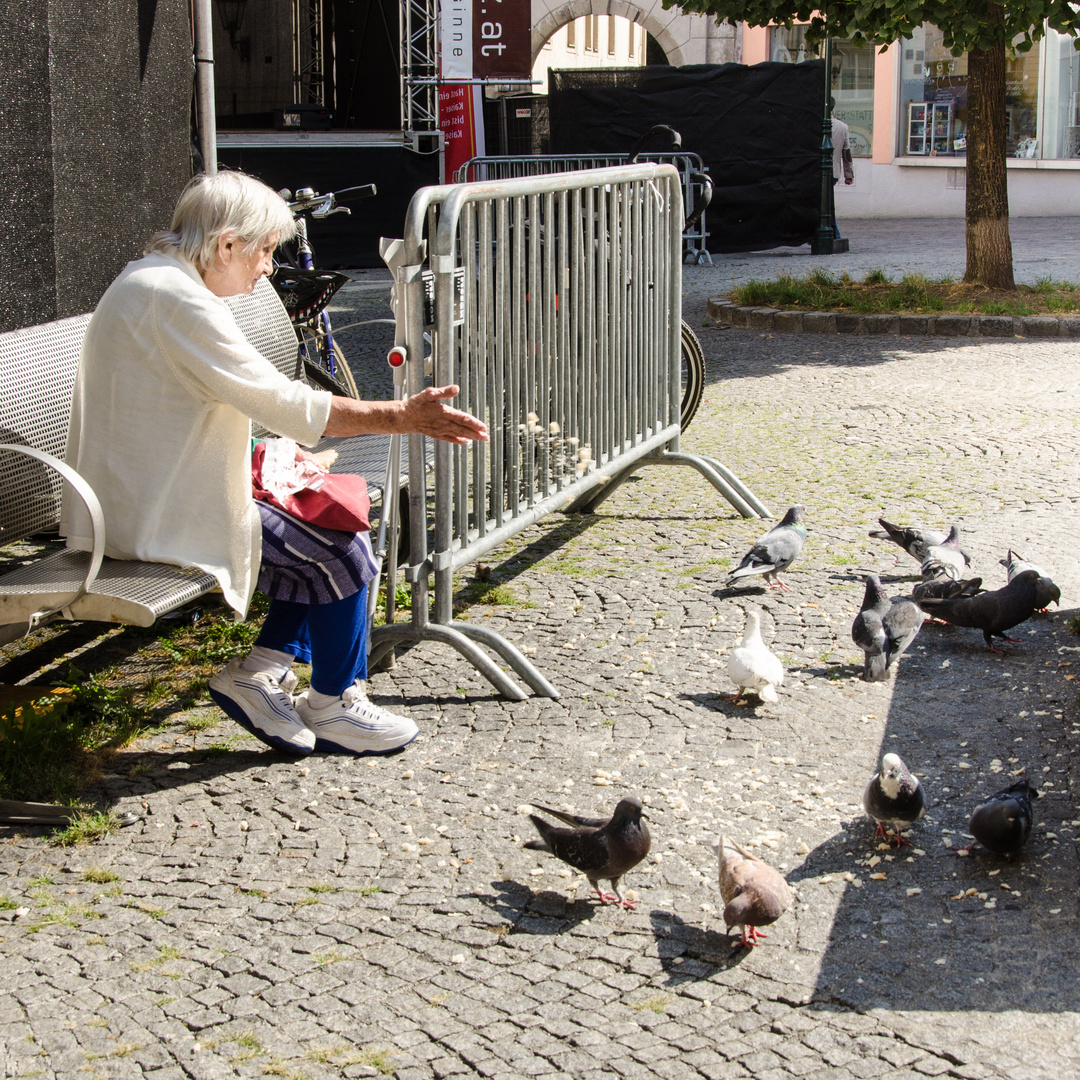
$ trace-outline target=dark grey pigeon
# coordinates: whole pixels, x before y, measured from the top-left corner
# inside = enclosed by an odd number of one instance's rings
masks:
[[[1007,788],[994,794],[976,808],[969,821],[969,831],[975,838],[973,844],[958,850],[967,853],[975,843],[980,843],[990,851],[1011,857],[1020,851],[1030,835],[1033,823],[1032,800],[1040,797],[1038,790],[1025,778]]]
[[[968,557],[960,546],[958,529],[954,525],[945,540],[940,544],[930,546],[921,564],[921,573],[924,579],[945,575],[956,580],[960,579],[969,562]]]
[[[982,630],[988,648],[993,652],[1001,652],[993,646],[993,636],[1015,643],[1020,639],[1009,638],[1005,631],[1028,619],[1036,610],[1039,573],[1035,570],[1024,570],[1001,589],[979,593],[972,597],[963,597],[950,600],[926,598],[920,601],[920,606],[929,614],[953,625],[970,627]]]
[[[918,778],[912,775],[898,755],[889,753],[882,758],[880,771],[872,778],[863,793],[863,805],[866,813],[877,822],[877,836],[888,840],[887,825],[897,832],[890,842],[898,846],[911,843],[903,839],[902,829],[919,821],[924,815],[926,810],[924,794]]]
[[[776,575],[786,569],[802,551],[807,537],[807,531],[803,524],[804,506],[796,505],[789,508],[781,522],[758,540],[730,575],[729,582],[752,575],[762,574],[767,585],[771,588],[790,589]]]
[[[524,848],[549,852],[557,858],[585,874],[603,904],[613,901],[631,909],[636,902],[624,899],[619,888],[620,878],[644,859],[650,850],[651,838],[646,824],[641,799],[630,795],[620,801],[610,819],[585,817],[534,804],[535,809],[565,822],[568,827],[556,826],[533,814],[528,815],[543,839],[525,842]],[[611,881],[612,893],[606,893],[598,886],[601,880]]]
[[[887,668],[892,666],[906,650],[919,632],[925,617],[919,606],[909,599],[899,597],[893,599],[882,620],[886,636],[885,656]]]
[[[943,544],[948,540],[950,533],[917,526],[903,527],[892,524],[883,518],[878,518],[882,530],[872,530],[868,536],[875,538],[888,539],[894,542],[920,563],[925,559],[930,548]],[[966,560],[971,561],[964,553]]]
[[[864,651],[864,666],[862,678],[867,681],[884,681],[887,677],[887,637],[882,618],[890,607],[890,602],[877,575],[867,575],[862,607],[853,622],[851,630],[852,640]]]
[[[1015,784],[990,797],[975,808],[968,826],[974,841],[959,851],[969,851],[978,843],[989,850],[1010,858],[1023,848],[1031,832],[1031,826],[1034,816],[1031,812],[1031,800],[1039,797],[1038,789],[1025,780],[1018,780]]]
[[[967,596],[973,596],[981,592],[982,579],[978,577],[967,579],[955,580],[943,574],[922,581],[913,587],[911,597],[920,606],[923,599],[955,599]]]
[[[1007,570],[1007,580],[1011,581],[1015,576],[1027,569],[1035,570],[1040,576],[1036,591],[1036,606],[1038,610],[1045,611],[1051,603],[1060,606],[1061,590],[1046,573],[1040,567],[1024,560],[1022,556],[1010,549],[1006,558],[999,561]]]

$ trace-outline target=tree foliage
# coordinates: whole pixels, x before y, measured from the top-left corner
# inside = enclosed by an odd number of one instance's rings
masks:
[[[988,0],[821,0],[816,4],[798,0],[663,0],[664,8],[677,7],[684,12],[712,15],[719,21],[745,22],[753,26],[779,25],[790,28],[795,22],[808,24],[807,38],[812,44],[828,36],[853,39],[855,44],[887,45],[903,37],[910,37],[923,23],[931,23],[943,32],[943,44],[956,55],[973,50],[986,50],[1002,45],[1026,53],[1043,35],[1045,26],[1075,36],[1080,30],[1080,10],[1065,0],[1014,0],[996,5]],[[1000,12],[1000,18],[990,16],[994,7]]]

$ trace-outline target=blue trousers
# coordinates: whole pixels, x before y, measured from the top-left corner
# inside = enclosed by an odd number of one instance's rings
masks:
[[[305,604],[273,599],[255,644],[289,654],[312,666],[311,687],[321,693],[337,697],[358,679],[367,678],[367,585],[348,598],[327,604]]]

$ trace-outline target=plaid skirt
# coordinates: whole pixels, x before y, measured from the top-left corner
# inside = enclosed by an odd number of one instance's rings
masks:
[[[303,604],[327,604],[354,596],[375,577],[378,568],[367,532],[356,534],[316,527],[302,521],[267,503],[256,502],[262,520],[262,555],[257,587],[273,599]]]

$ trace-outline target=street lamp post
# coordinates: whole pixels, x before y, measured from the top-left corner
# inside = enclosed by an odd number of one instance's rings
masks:
[[[831,38],[826,36],[824,52],[825,73],[821,154],[821,181],[819,226],[811,244],[811,253],[817,255],[843,253],[849,250],[848,239],[835,236],[835,218],[831,103],[832,61]]]

